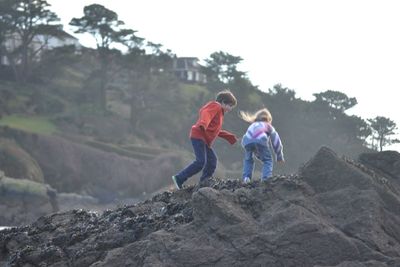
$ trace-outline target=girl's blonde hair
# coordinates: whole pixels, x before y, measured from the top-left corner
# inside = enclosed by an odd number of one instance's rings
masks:
[[[263,108],[254,113],[244,112],[246,111],[241,111],[239,112],[239,116],[245,121],[251,123],[258,121],[264,121],[270,123],[272,122],[272,116],[268,109],[267,108]]]

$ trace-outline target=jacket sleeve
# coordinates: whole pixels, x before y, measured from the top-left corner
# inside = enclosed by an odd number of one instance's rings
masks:
[[[271,124],[270,131],[269,135],[270,133],[271,142],[272,146],[277,157],[277,161],[281,161],[284,160],[283,150],[283,146],[281,140],[277,131],[272,126],[272,125]]]
[[[198,126],[202,126],[205,129],[207,129],[211,121],[220,110],[222,108],[216,103],[212,103],[204,107],[200,112],[200,117],[198,122]]]
[[[231,144],[235,144],[237,141],[238,140],[236,136],[233,134],[225,130],[221,130],[218,135],[220,137],[226,140]]]

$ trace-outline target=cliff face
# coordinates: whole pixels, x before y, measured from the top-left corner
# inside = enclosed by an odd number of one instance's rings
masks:
[[[22,179],[26,179],[40,183],[43,183],[44,181],[43,173],[37,163],[27,152],[22,149],[14,142],[0,137],[0,169],[9,177],[17,178]]]
[[[30,226],[2,231],[0,235],[0,261],[11,266],[37,265],[66,266],[286,266],[400,266],[400,153],[386,153],[362,154],[358,163],[339,157],[328,148],[321,148],[315,156],[295,175],[272,177],[267,183],[253,182],[244,186],[237,180],[222,181],[213,179],[208,187],[199,188],[189,187],[179,191],[161,193],[148,201],[99,214],[78,210],[42,217]]]
[[[149,160],[139,160],[127,157],[121,156],[115,153],[106,152],[84,145],[72,142],[59,137],[25,133],[26,132],[10,129],[0,127],[0,135],[15,141],[19,146],[35,160],[43,173],[44,178],[42,182],[48,184],[59,192],[68,193],[74,193],[91,196],[105,203],[111,202],[115,199],[132,198],[140,197],[144,193],[151,193],[167,185],[170,179],[164,177],[164,173],[173,173],[179,164],[181,159],[176,155],[168,153],[161,154],[153,159]],[[152,179],[148,179],[151,175]]]
[[[17,179],[6,177],[2,171],[0,171],[0,226],[9,225],[21,225],[22,223],[26,223],[34,221],[39,217],[45,215],[55,212],[59,210],[57,202],[55,190],[47,185],[24,179]]]

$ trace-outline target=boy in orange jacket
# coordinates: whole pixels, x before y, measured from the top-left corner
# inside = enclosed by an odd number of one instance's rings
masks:
[[[202,174],[200,178],[200,183],[212,176],[217,166],[217,157],[214,151],[211,147],[214,141],[218,137],[224,138],[231,144],[236,143],[237,137],[228,131],[222,130],[222,126],[225,113],[230,111],[237,105],[237,101],[234,95],[229,90],[225,90],[218,93],[215,101],[210,101],[201,108],[199,112],[199,117],[197,121],[191,128],[190,136],[195,156],[195,160],[189,165],[177,174],[171,177],[177,189],[181,189],[185,181],[189,178],[202,170],[203,170]]]

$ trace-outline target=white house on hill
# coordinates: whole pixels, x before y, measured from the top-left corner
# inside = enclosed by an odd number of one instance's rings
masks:
[[[194,57],[179,57],[174,59],[173,66],[175,74],[177,75],[179,79],[186,82],[203,83],[203,84],[207,82],[207,78],[206,75],[201,72],[201,66],[198,62],[198,58]]]
[[[35,55],[34,60],[39,61],[41,57],[40,52],[45,50],[50,50],[59,47],[74,45],[79,51],[82,46],[78,39],[64,31],[56,37],[55,36],[43,35],[38,35],[34,37],[30,45],[30,50],[34,53],[38,53]],[[9,36],[4,44],[6,51],[13,51],[19,46],[21,42],[20,40],[20,36],[16,34],[13,34]],[[6,55],[2,55],[0,59],[0,63],[3,65],[11,65]],[[37,52],[36,51],[41,51]]]

